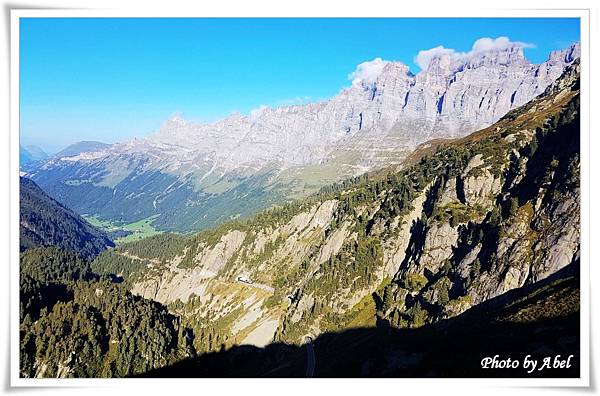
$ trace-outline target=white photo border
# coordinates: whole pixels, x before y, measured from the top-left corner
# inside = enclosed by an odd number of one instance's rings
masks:
[[[15,9],[10,12],[10,181],[10,215],[9,219],[10,255],[10,387],[124,387],[134,389],[147,382],[152,387],[158,386],[157,379],[83,379],[35,379],[19,377],[19,176],[19,32],[20,18],[75,18],[186,17],[298,17],[291,11],[266,16],[264,9],[254,13],[245,9],[241,11],[209,10],[205,13],[196,12],[186,16],[176,9],[152,10],[85,10],[63,9]],[[475,385],[497,387],[585,387],[590,385],[590,203],[590,29],[590,9],[553,9],[472,10],[458,9],[452,10],[427,11],[426,15],[421,11],[417,10],[388,15],[366,14],[365,17],[411,17],[444,18],[467,17],[479,18],[526,17],[554,18],[563,17],[580,18],[581,24],[580,36],[581,44],[581,202],[581,249],[580,378],[495,378],[485,379],[405,378],[391,379],[402,381],[402,385],[432,381],[440,388],[459,386],[464,387],[465,381],[471,386]],[[159,379],[171,388],[174,382],[183,382],[189,386],[197,387],[199,381],[215,381],[223,386],[231,386],[232,379]],[[317,11],[301,17],[356,17],[356,15],[334,15]],[[271,379],[272,385],[276,384],[278,380]],[[352,379],[353,386],[358,385]]]

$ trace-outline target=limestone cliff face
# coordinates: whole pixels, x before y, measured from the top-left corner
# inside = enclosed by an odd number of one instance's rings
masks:
[[[456,315],[473,306],[511,290],[543,279],[577,260],[580,250],[579,129],[576,66],[559,82],[547,90],[547,96],[540,97],[518,112],[512,113],[495,127],[462,140],[464,145],[475,145],[489,139],[499,145],[464,159],[464,168],[450,170],[438,176],[429,191],[430,206],[422,211],[420,231],[412,234],[412,249],[408,249],[387,292],[395,296],[395,307],[386,306],[380,316],[386,318],[395,325],[419,325],[423,322],[415,319],[415,312],[425,308],[431,321]]]
[[[148,255],[148,265],[133,272],[127,279],[134,293],[160,301],[193,322],[197,333],[208,332],[201,345],[209,350],[219,347],[214,338],[227,345],[246,343],[261,345],[272,341],[301,342],[305,336],[352,327],[371,326],[378,320],[399,327],[416,327],[460,314],[469,308],[508,291],[545,278],[576,261],[580,252],[579,119],[578,62],[538,98],[511,112],[494,125],[461,139],[431,142],[418,148],[400,168],[370,174],[327,188],[311,198],[262,213],[250,220],[226,223],[217,229],[174,241],[163,248],[171,253]],[[152,245],[152,239],[117,248],[116,253],[125,258]]]

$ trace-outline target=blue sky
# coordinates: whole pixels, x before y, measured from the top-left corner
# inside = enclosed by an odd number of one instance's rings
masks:
[[[469,51],[475,40],[484,37],[508,36],[511,40],[534,44],[533,48],[525,48],[526,57],[536,63],[544,61],[551,50],[560,49],[579,39],[579,20],[575,19],[210,19],[151,19],[30,18],[21,20],[20,44],[21,58],[21,139],[24,144],[35,144],[52,152],[79,140],[98,140],[110,143],[155,132],[169,116],[180,112],[184,119],[209,122],[222,118],[235,111],[246,113],[262,105],[274,106],[329,98],[351,84],[347,77],[359,63],[378,57],[405,62],[415,74],[420,70],[413,60],[418,52],[441,45],[463,52]]]

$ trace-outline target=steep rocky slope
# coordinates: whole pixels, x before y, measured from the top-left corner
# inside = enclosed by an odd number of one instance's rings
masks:
[[[313,375],[317,377],[495,377],[580,377],[579,334],[579,275],[573,266],[569,266],[543,281],[512,291],[478,306],[454,318],[415,329],[394,329],[382,324],[375,328],[359,328],[323,334],[313,339],[311,345],[316,362]],[[173,365],[142,374],[151,377],[305,377],[307,372],[309,345],[296,346],[283,343],[274,343],[264,348],[244,345],[185,359]],[[481,368],[482,356],[496,356],[500,359],[510,358],[522,362],[526,356],[539,362],[535,370],[524,368],[522,364],[514,368]],[[539,369],[545,357],[559,355],[570,363],[568,367]]]
[[[386,165],[398,163],[417,145],[431,138],[462,136],[495,122],[507,112],[527,102],[545,90],[579,55],[579,44],[551,53],[546,63],[532,64],[524,59],[522,45],[509,42],[486,52],[473,50],[469,57],[457,59],[443,53],[431,59],[426,69],[415,75],[403,63],[378,60],[360,65],[350,86],[329,100],[304,105],[262,109],[247,117],[237,114],[212,124],[193,124],[178,117],[168,120],[159,132],[145,139],[136,139],[86,152],[56,157],[32,173],[31,177],[58,200],[81,213],[98,215],[105,219],[130,222],[161,214],[154,221],[154,226],[168,230],[195,230],[212,226],[228,219],[251,214],[276,202],[309,194],[324,185]]]
[[[241,343],[263,345],[275,340],[300,343],[308,336],[384,322],[395,328],[415,328],[459,315],[470,308],[509,291],[539,281],[578,260],[580,246],[579,133],[579,65],[577,61],[539,97],[505,115],[499,122],[461,139],[432,141],[419,147],[401,166],[367,174],[323,189],[318,195],[263,212],[248,220],[230,222],[190,237],[162,235],[102,253],[92,265],[94,271],[120,274],[132,292],[168,305],[194,333],[194,348],[201,352]]]

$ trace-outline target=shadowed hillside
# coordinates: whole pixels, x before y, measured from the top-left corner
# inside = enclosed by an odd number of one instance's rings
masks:
[[[20,250],[23,251],[30,248],[40,246],[56,246],[71,252],[75,252],[85,258],[92,258],[108,247],[115,247],[114,243],[101,231],[90,224],[71,210],[65,207],[50,197],[29,178],[20,177]]]
[[[514,377],[579,377],[579,277],[578,264],[569,266],[552,277],[525,288],[507,293],[470,310],[455,318],[417,329],[393,329],[381,320],[376,328],[363,328],[321,335],[313,341],[316,362],[314,376],[319,377]],[[182,361],[172,366],[148,372],[144,376],[159,377],[305,377],[308,358],[308,347],[276,343],[262,348],[239,346]],[[541,362],[544,357],[560,355],[565,359],[572,354],[571,367],[567,369],[547,369],[529,374],[521,367],[516,369],[481,370],[481,358],[498,355],[522,361],[527,354]]]

